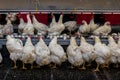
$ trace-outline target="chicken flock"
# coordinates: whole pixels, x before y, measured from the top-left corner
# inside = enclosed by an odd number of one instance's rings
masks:
[[[35,62],[38,66],[36,67],[40,67],[43,66],[48,65],[53,68],[56,68],[57,66],[61,66],[62,63],[67,61],[71,64],[71,68],[73,68],[75,67],[79,69],[86,69],[86,64],[91,65],[93,61],[96,62],[97,65],[95,70],[93,71],[99,71],[99,67],[105,68],[103,67],[109,67],[110,64],[113,64],[117,66],[115,67],[119,67],[118,65],[120,62],[120,36],[118,42],[116,42],[116,41],[112,36],[108,36],[108,43],[107,45],[103,43],[102,42],[98,36],[96,36],[93,38],[95,42],[96,43],[92,44],[88,43],[84,37],[81,37],[80,40],[80,44],[79,46],[76,42],[76,38],[75,37],[71,37],[70,39],[70,43],[67,48],[66,50],[59,44],[58,43],[57,38],[58,40],[57,36],[54,36],[51,40],[48,46],[44,41],[45,40],[41,38],[37,39],[40,40],[36,43],[38,44],[33,45],[33,44],[30,37],[28,36],[27,35],[27,39],[24,45],[23,46],[23,42],[19,39],[13,37],[9,35],[8,34],[7,39],[6,46],[10,54],[10,58],[14,63],[14,67],[12,68],[17,68],[16,63],[17,60],[20,60],[23,64],[23,65],[22,69],[26,69],[25,64],[31,64],[31,69],[35,68],[34,67],[33,63]]]
[[[93,63],[91,62],[96,62],[97,65],[95,70],[93,71],[99,71],[99,67],[105,68],[103,67],[109,67],[110,64],[115,64],[117,68],[118,66],[119,68],[118,64],[120,63],[120,36],[118,42],[111,36],[108,34],[112,32],[111,26],[109,21],[105,22],[104,25],[100,26],[97,24],[95,24],[94,19],[91,19],[90,23],[88,24],[84,19],[82,22],[83,24],[78,27],[78,26],[76,21],[68,21],[64,23],[63,22],[63,14],[60,15],[58,22],[56,20],[54,15],[52,13],[52,21],[49,26],[40,22],[36,19],[35,15],[26,14],[27,19],[27,23],[26,24],[22,18],[20,18],[20,23],[18,26],[18,32],[20,35],[27,36],[27,39],[24,45],[22,41],[23,40],[14,37],[10,35],[14,32],[13,29],[13,24],[10,22],[16,20],[12,18],[15,18],[16,14],[13,14],[15,15],[9,17],[9,14],[6,19],[7,20],[7,24],[5,25],[0,25],[0,35],[6,34],[7,35],[6,40],[7,38],[6,46],[10,54],[10,58],[14,63],[14,64],[13,68],[17,68],[16,60],[17,61],[18,60],[22,62],[22,69],[27,69],[25,66],[25,64],[31,64],[31,68],[32,70],[35,66],[34,65],[34,61],[38,66],[36,67],[39,67],[47,65],[53,68],[56,68],[57,66],[61,66],[62,63],[67,61],[71,64],[71,68],[73,68],[75,67],[79,69],[86,69],[86,65],[88,64],[89,66]],[[61,35],[61,34],[65,29],[69,29],[67,30],[70,31],[69,35],[71,35],[70,39],[70,43],[67,48],[68,49],[64,50],[63,46],[59,45],[57,40],[59,35]],[[46,35],[53,36],[50,41],[49,45],[47,45],[42,37],[39,37],[38,40],[37,44],[33,45],[32,41],[31,40],[31,35],[35,35],[35,30],[37,30],[37,35],[44,36]],[[93,37],[92,37],[95,42],[94,44],[91,44],[87,42],[84,36],[84,34],[88,34],[91,33],[95,36]],[[75,30],[78,28],[78,30],[75,34],[79,35],[80,40],[80,44],[79,46],[76,42],[76,36],[72,36],[71,32]],[[106,44],[102,43],[99,37],[99,35],[107,35],[108,40],[108,44]],[[0,54],[0,62],[2,62],[2,57]],[[30,17],[30,16],[32,16],[32,21]]]
[[[108,35],[111,31],[111,26],[109,21],[107,21],[104,23],[105,24],[101,26],[97,24],[94,22],[94,18],[91,19],[89,23],[88,23],[84,20],[81,22],[84,23],[79,26],[76,21],[68,21],[64,23],[63,24],[63,19],[64,15],[62,13],[60,16],[58,22],[57,22],[55,17],[53,13],[51,16],[52,16],[52,20],[50,24],[51,25],[47,25],[43,23],[39,22],[34,14],[28,14],[26,15],[27,21],[28,22],[24,22],[23,18],[19,16],[18,15],[13,13],[14,14],[10,13],[12,14],[7,14],[6,18],[7,24],[3,25],[0,25],[0,35],[5,35],[12,34],[14,32],[13,29],[14,31],[12,23],[14,20],[15,22],[17,15],[20,21],[20,24],[18,24],[18,33],[21,35],[36,35],[34,34],[40,35],[44,35],[42,36],[49,35],[55,36],[62,35],[60,34],[66,30],[68,30],[70,32],[69,35],[72,35],[71,32],[75,32],[74,33],[73,35],[77,35],[75,34],[82,36],[86,35],[84,34],[88,34],[90,33],[94,35]],[[65,34],[67,34],[66,32]],[[75,31],[76,30],[78,31]]]

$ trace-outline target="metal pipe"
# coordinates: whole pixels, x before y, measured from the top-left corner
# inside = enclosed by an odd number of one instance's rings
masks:
[[[100,14],[108,12],[109,13],[120,13],[120,10],[78,10],[77,9],[76,14],[82,13],[81,12],[85,13],[83,12],[89,12],[87,13],[92,12],[94,13],[92,14]],[[73,10],[38,10],[38,12],[45,13],[52,13],[50,12],[57,13],[61,13],[61,12],[65,13],[69,13],[74,12],[74,8]],[[35,13],[37,11],[35,10],[13,10],[15,9],[11,10],[13,9],[9,10],[7,10],[3,9],[5,10],[0,10],[0,13],[6,13],[11,12],[11,13],[24,12],[28,12]]]

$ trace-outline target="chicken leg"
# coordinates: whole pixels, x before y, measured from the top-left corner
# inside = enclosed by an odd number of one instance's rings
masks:
[[[22,61],[23,67],[22,65],[22,69],[26,70],[28,68],[26,68],[24,63]]]
[[[87,67],[91,66],[91,62],[89,63],[85,66],[89,66]]]
[[[0,67],[2,67],[2,64],[0,64]]]
[[[85,63],[84,61],[82,68],[78,68],[83,70],[87,69],[85,67]]]
[[[33,63],[31,63],[31,69],[33,69]]]
[[[102,68],[109,68],[109,65],[108,64],[104,64],[103,63]]]
[[[54,65],[50,63],[48,66],[51,67]]]
[[[119,67],[118,62],[115,67],[118,68]]]
[[[72,65],[71,64],[70,69],[73,69],[75,67]]]
[[[17,68],[15,59],[13,62],[14,62],[14,67],[13,65],[12,69],[16,69]]]
[[[95,72],[99,71],[99,66],[101,65],[97,63],[97,66],[95,70],[93,71]]]
[[[52,67],[52,68],[56,68],[56,64],[55,63]]]
[[[36,66],[33,67],[35,68],[40,68],[42,66],[38,65]]]

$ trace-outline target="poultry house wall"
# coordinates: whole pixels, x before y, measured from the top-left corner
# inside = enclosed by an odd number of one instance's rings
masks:
[[[76,16],[77,24],[82,24],[82,20],[85,20],[88,24],[92,18],[93,16],[94,18],[94,14],[90,13],[92,14],[86,14],[80,13],[82,14],[77,14]]]
[[[120,14],[104,14],[105,21],[111,21],[109,22],[113,25],[120,25]]]
[[[94,14],[90,13],[92,14],[77,14],[77,15],[76,19],[78,24],[81,24],[82,22],[82,20],[86,20],[88,24],[92,18],[93,16],[94,18],[96,23],[101,22],[101,24],[104,24],[104,22],[108,21],[112,24],[110,25],[120,25],[120,14],[119,13],[113,14],[115,13],[111,13],[105,14],[107,13],[99,14]]]

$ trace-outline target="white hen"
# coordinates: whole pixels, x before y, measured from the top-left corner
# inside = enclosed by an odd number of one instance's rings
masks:
[[[83,69],[85,69],[85,65],[84,67],[85,63],[86,62],[91,63],[94,59],[95,61],[96,55],[94,52],[94,46],[93,45],[88,43],[83,36],[82,38],[81,36],[81,43],[79,47],[80,47],[83,59],[84,60]]]
[[[64,50],[61,45],[60,46],[57,42],[57,37],[55,36],[51,41],[49,44],[49,48],[51,53],[51,62],[55,64],[53,67],[54,68],[56,68],[56,65],[61,65],[62,63],[63,62],[67,59],[66,54],[64,51]]]
[[[17,19],[16,15],[18,14],[16,13],[8,13],[6,17],[6,19],[10,19],[10,21],[15,21]]]
[[[71,37],[70,42],[70,44],[67,49],[68,60],[71,64],[71,69],[73,66],[77,66],[79,69],[80,67],[83,63],[83,60],[81,52],[76,42],[75,37]]]
[[[23,50],[23,54],[21,59],[23,63],[23,67],[21,68],[26,69],[24,63],[26,64],[27,63],[31,64],[31,69],[33,69],[33,63],[36,59],[35,48],[32,43],[30,37],[28,37],[24,47]]]
[[[82,21],[83,25],[80,26],[78,30],[78,34],[85,34],[90,32],[90,28],[85,20]]]
[[[34,27],[31,21],[30,16],[31,15],[27,14],[27,24],[26,24],[24,29],[23,30],[23,35],[34,35]]]
[[[48,65],[50,62],[50,51],[46,44],[45,43],[41,37],[39,41],[35,46],[36,58],[36,63],[40,66]]]
[[[108,39],[109,43],[108,45],[111,51],[112,57],[111,55],[110,61],[111,63],[118,64],[118,63],[120,60],[119,61],[120,57],[120,48],[119,48],[117,43],[115,41],[110,35]],[[116,67],[118,67],[117,65]]]
[[[12,37],[8,35],[7,38],[6,46],[10,54],[10,59],[14,61],[14,68],[17,68],[16,63],[17,60],[20,60],[21,57],[23,52],[23,45],[21,40],[19,39],[12,38]]]
[[[68,21],[64,23],[65,27],[70,31],[70,35],[72,30],[73,32],[77,27],[77,22],[75,21]]]
[[[91,19],[90,24],[89,22],[90,31],[92,32],[98,28],[100,26],[96,24],[95,25],[94,19],[95,18]]]
[[[12,25],[10,20],[8,18],[7,22],[8,23],[4,25],[3,30],[3,34],[7,34],[5,35],[13,33],[13,25]]]
[[[104,35],[108,35],[111,31],[110,21],[109,23],[108,21],[104,23],[104,25],[96,29],[93,33],[95,35],[100,35],[100,34]]]
[[[61,33],[65,28],[64,24],[62,23],[63,17],[63,15],[61,13],[58,23],[53,25],[53,27],[50,27],[48,30],[48,34],[51,35],[60,35]]]
[[[26,24],[23,19],[24,18],[20,18],[20,24],[18,26],[18,30],[19,34],[22,34],[23,33],[23,29],[24,29]]]
[[[35,28],[38,32],[39,33],[40,33],[44,35],[46,34],[48,27],[48,26],[42,23],[38,22],[34,15],[33,16],[33,24]]]
[[[94,45],[96,57],[95,60],[97,64],[97,66],[95,70],[93,71],[99,71],[99,66],[102,65],[103,65],[103,67],[105,67],[104,64],[105,66],[106,63],[108,68],[108,63],[111,57],[110,47],[109,49],[109,47],[102,43],[101,42],[99,38],[100,37],[95,36],[95,45]]]

